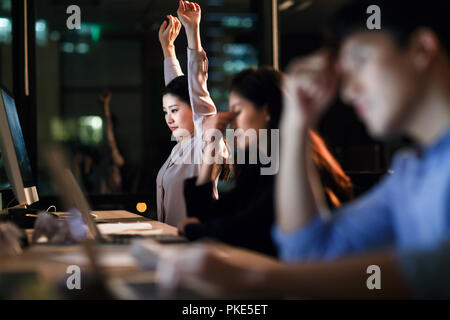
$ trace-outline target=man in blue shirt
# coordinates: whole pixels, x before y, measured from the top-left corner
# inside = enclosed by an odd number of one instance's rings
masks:
[[[432,248],[440,243],[450,232],[450,130],[446,129],[445,133],[429,146],[423,149],[420,156],[417,152],[402,152],[395,157],[392,167],[392,173],[384,179],[381,183],[365,196],[333,213],[333,218],[327,221],[318,216],[311,218],[308,223],[289,233],[284,231],[279,227],[274,230],[274,237],[279,246],[282,260],[286,262],[292,262],[333,259],[351,253],[355,253],[387,247],[395,247],[399,250],[417,250]]]
[[[283,261],[291,263],[319,260],[329,260],[357,253],[390,248],[402,251],[432,249],[450,234],[450,91],[449,28],[446,10],[441,10],[436,0],[425,5],[418,1],[369,1],[381,8],[382,30],[368,30],[366,24],[369,2],[360,1],[338,14],[335,30],[341,35],[341,45],[337,64],[342,98],[352,105],[372,136],[380,138],[398,134],[407,134],[420,145],[420,150],[398,153],[393,161],[391,174],[365,196],[325,217],[315,190],[315,175],[309,162],[306,132],[316,121],[335,95],[337,78],[329,53],[323,50],[312,57],[295,62],[291,65],[286,86],[289,93],[281,126],[282,150],[277,192],[277,223],[272,232]]]

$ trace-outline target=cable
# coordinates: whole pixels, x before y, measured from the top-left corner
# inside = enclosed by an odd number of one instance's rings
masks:
[[[57,211],[56,206],[54,205],[49,206],[46,210],[46,212],[50,212],[50,208],[51,210],[53,207],[55,214]],[[6,210],[10,208],[11,203],[15,200],[17,199],[14,196],[8,203],[5,209],[6,209]]]
[[[55,213],[57,212],[56,206],[54,205],[52,205],[48,207],[46,211],[47,212],[51,212],[49,211],[52,207],[53,208]]]

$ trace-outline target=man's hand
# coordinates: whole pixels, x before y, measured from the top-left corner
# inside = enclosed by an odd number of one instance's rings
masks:
[[[178,17],[181,21],[186,30],[194,30],[199,28],[201,17],[201,9],[198,4],[193,2],[185,1],[180,0],[179,5],[177,12]]]
[[[182,249],[174,249],[163,254],[157,265],[157,281],[162,292],[168,294],[174,294],[181,286],[187,286],[193,289],[198,290],[203,294],[215,296],[227,293],[236,293],[240,294],[244,293],[251,288],[248,284],[248,274],[247,270],[233,265],[227,261],[228,256],[207,244],[198,244]],[[254,274],[258,272],[252,270]]]
[[[181,24],[179,20],[175,17],[171,15],[167,16],[168,21],[169,22],[165,21],[161,24],[158,34],[159,40],[163,49],[167,48],[172,47],[174,46],[174,42],[178,36],[180,32],[181,28]]]
[[[306,226],[316,214],[323,209],[323,194],[318,173],[312,161],[311,146],[308,136],[309,128],[314,127],[322,114],[332,102],[337,90],[337,77],[330,53],[324,49],[312,55],[294,60],[288,69],[287,76],[283,83],[286,93],[283,102],[283,113],[280,125],[281,143],[282,147],[280,157],[280,170],[277,176],[276,189],[277,222],[283,231],[287,233],[295,231]]]
[[[337,75],[331,58],[331,54],[326,50],[322,49],[312,55],[294,60],[289,66],[287,70],[287,76],[284,82],[286,93],[284,100],[284,110],[283,123],[294,123],[309,126],[314,126],[317,122],[324,111],[328,108],[336,94],[337,88]]]

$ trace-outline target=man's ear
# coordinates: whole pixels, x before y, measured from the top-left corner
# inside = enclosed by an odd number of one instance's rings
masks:
[[[441,45],[439,40],[435,32],[428,28],[421,28],[412,36],[411,43],[412,56],[414,65],[418,71],[423,71],[430,67],[435,60],[438,56],[441,50]]]

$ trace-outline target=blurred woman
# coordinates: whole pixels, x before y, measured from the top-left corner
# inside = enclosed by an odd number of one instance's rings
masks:
[[[261,169],[265,166],[259,161],[255,164],[248,163],[235,165],[236,188],[221,195],[219,201],[209,196],[214,185],[210,178],[213,166],[205,159],[198,177],[186,180],[184,190],[188,218],[179,225],[179,229],[191,240],[207,237],[214,238],[227,243],[272,255],[276,254],[270,233],[274,218],[274,175],[261,175]],[[282,107],[282,73],[270,67],[262,67],[258,69],[253,68],[245,70],[235,76],[231,85],[229,100],[230,111],[219,113],[209,118],[205,123],[205,128],[224,131],[229,123],[232,130],[242,129],[235,134],[237,147],[244,150],[246,155],[250,155],[252,148],[258,148],[257,154],[262,155],[273,147],[269,144],[265,150],[260,150],[261,131],[265,128],[268,132],[267,136],[271,137],[271,130],[278,130]],[[312,157],[324,187],[318,187],[315,196],[318,203],[325,198],[330,206],[338,206],[352,197],[352,184],[317,133],[310,131],[309,136],[313,151]],[[245,132],[253,131],[257,135],[247,135],[251,138],[245,138]],[[210,154],[205,150],[205,158]],[[209,141],[206,150],[213,142]]]
[[[122,178],[121,169],[124,165],[125,161],[118,148],[115,136],[113,116],[110,110],[110,102],[112,94],[109,90],[105,89],[99,96],[100,101],[103,103],[104,118],[106,127],[105,128],[108,148],[107,169],[104,177],[102,177],[101,186],[101,194],[121,193],[122,189]]]

